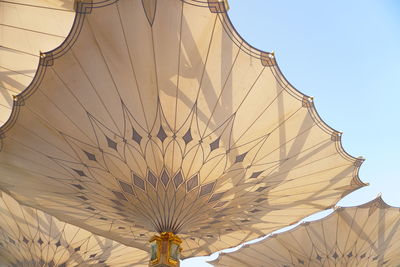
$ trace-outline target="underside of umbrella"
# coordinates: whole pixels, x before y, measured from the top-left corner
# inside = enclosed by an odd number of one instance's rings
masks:
[[[358,177],[358,171],[363,159],[351,157],[341,147],[341,133],[327,126],[317,114],[311,97],[301,94],[283,76],[277,65],[274,54],[258,50],[251,46],[236,32],[229,19],[226,2],[211,0],[101,0],[76,2],[76,14],[71,30],[59,48],[40,54],[39,66],[30,85],[15,97],[10,118],[1,128],[0,187],[22,203],[45,211],[53,216],[92,232],[133,247],[148,250],[148,239],[159,232],[171,248],[182,241],[182,258],[204,255],[248,241],[297,222],[310,214],[333,207],[343,196],[365,185]]]

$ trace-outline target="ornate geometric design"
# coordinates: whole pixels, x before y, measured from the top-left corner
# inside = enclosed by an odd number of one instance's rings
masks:
[[[184,140],[186,145],[194,139],[192,138],[190,129],[190,127],[184,136],[183,135],[183,140]]]
[[[120,184],[123,191],[129,194],[134,195],[135,195],[134,190],[133,192],[133,187],[131,185],[121,181],[119,181]]]
[[[138,143],[140,145],[141,140],[142,138],[133,128],[132,131],[132,139]]]
[[[180,172],[178,172],[173,179],[174,181],[175,187],[176,189],[182,184],[184,180],[183,181],[182,173]]]
[[[392,207],[384,203],[382,199],[379,197],[372,201],[360,206],[344,208],[338,208],[329,216],[319,220],[304,223],[291,230],[273,235],[262,241],[245,246],[234,253],[222,253],[212,264],[216,266],[272,266],[276,267],[291,266],[308,266],[312,267],[343,266],[353,267],[360,266],[398,266],[400,262],[400,208]]]
[[[199,183],[198,176],[197,174],[195,175],[187,181],[186,185],[187,187],[187,192],[189,192],[194,189],[194,188],[198,186]]]
[[[311,98],[300,93],[288,83],[280,71],[272,54],[254,49],[237,34],[226,15],[224,2],[200,0],[179,0],[149,1],[156,4],[144,8],[145,1],[121,0],[78,1],[76,17],[71,32],[61,46],[51,52],[53,65],[47,67],[43,58],[30,86],[17,97],[19,105],[15,105],[9,121],[1,127],[2,145],[0,155],[0,185],[20,201],[95,233],[127,245],[147,250],[147,241],[155,232],[172,231],[183,239],[183,257],[203,255],[253,239],[293,223],[312,213],[331,207],[345,195],[363,186],[358,177],[359,164],[362,160],[351,157],[343,149],[339,139],[332,140],[333,130],[322,121],[316,112]],[[269,63],[265,64],[265,54],[270,58]],[[154,20],[149,21],[149,15],[154,13]]]
[[[13,198],[1,191],[0,193],[0,266],[7,266],[19,267],[28,266],[68,267],[77,266],[113,266],[117,267],[138,266],[148,266],[148,253],[143,251],[122,245],[114,241],[106,239],[74,226],[60,221],[44,212],[20,205]]]
[[[138,176],[134,174],[132,174],[134,183],[136,186],[143,190],[145,190],[145,183],[143,179],[142,179]]]
[[[168,173],[164,170],[161,175],[161,181],[165,187],[166,187],[170,179]]]
[[[156,190],[157,183],[157,179],[155,175],[150,171],[148,171],[148,181]]]
[[[212,191],[214,187],[215,183],[216,182],[211,182],[213,183],[209,183],[200,187],[200,191],[199,196],[201,197],[207,194],[210,194]]]
[[[215,150],[215,149],[219,148],[219,144],[220,138],[219,136],[215,141],[210,144],[210,147],[211,151]]]
[[[160,140],[161,142],[165,142],[164,141],[167,137],[167,136],[163,128],[161,127],[163,126],[161,126],[159,131],[157,135],[157,136]]]
[[[106,136],[105,137],[107,141],[108,147],[113,149],[117,151],[118,151],[117,147],[117,143],[112,140]]]

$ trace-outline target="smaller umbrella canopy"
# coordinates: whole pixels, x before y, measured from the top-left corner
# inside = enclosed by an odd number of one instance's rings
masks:
[[[380,196],[372,201],[360,206],[344,208],[338,208],[329,216],[313,222],[306,222],[286,232],[273,235],[257,243],[243,246],[240,250],[232,253],[221,253],[219,257],[211,263],[215,266],[277,266],[281,267],[304,266],[369,266],[399,266],[400,262],[400,209],[386,204]]]
[[[5,193],[0,191],[0,266],[13,266],[17,267],[40,266],[46,266],[50,267],[57,266],[63,267],[74,266],[95,266],[102,267],[109,266],[118,267],[133,266],[137,267],[144,266],[148,266],[148,253],[144,251],[125,246],[114,241],[92,234],[89,232],[69,224],[62,222],[51,216],[41,211],[25,206],[20,205],[10,196]]]

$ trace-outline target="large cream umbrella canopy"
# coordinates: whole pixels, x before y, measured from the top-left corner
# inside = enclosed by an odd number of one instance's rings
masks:
[[[252,244],[246,245],[238,251],[231,253],[223,253],[213,262],[214,266],[289,266],[308,266],[312,267],[329,266],[358,266],[362,267],[385,266],[398,266],[400,262],[400,208],[388,206],[379,196],[377,199],[360,206],[336,209],[332,214],[325,218],[315,221],[304,223],[289,231],[273,235],[262,241]]]
[[[149,237],[156,232],[174,232],[183,238],[183,257],[205,255],[256,238],[298,221],[308,215],[331,207],[345,195],[363,186],[358,177],[358,170],[363,160],[349,156],[341,147],[341,134],[327,126],[316,113],[312,99],[298,92],[286,81],[276,64],[273,54],[259,51],[250,46],[236,33],[227,16],[224,2],[191,0],[123,0],[117,1],[79,1],[73,28],[64,43],[58,48],[42,55],[39,68],[32,84],[16,98],[11,119],[1,128],[2,144],[0,155],[0,186],[8,190],[16,199],[92,232],[131,246],[146,249]]]
[[[93,234],[87,231],[60,221],[44,212],[20,205],[8,195],[0,191],[0,266],[16,266],[20,267],[37,266],[46,266],[50,267],[61,266],[67,267],[72,266],[111,266],[115,267],[132,266],[138,267],[143,266],[147,266],[148,258],[147,252],[122,245],[116,242]]]
[[[9,0],[5,1],[1,0],[0,3],[0,125],[4,123],[10,115],[13,102],[13,96],[18,94],[27,87],[34,77],[39,61],[39,51],[48,51],[58,46],[64,41],[72,26],[75,15],[73,8],[74,4],[74,0]]]

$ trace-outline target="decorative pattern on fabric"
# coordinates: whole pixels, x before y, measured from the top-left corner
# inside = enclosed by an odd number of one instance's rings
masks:
[[[49,215],[40,211],[19,204],[7,194],[0,192],[0,266],[10,266],[27,267],[29,266],[68,267],[72,266],[125,267],[131,266],[140,267],[148,266],[148,254],[147,252],[125,246],[118,243],[93,234],[77,227],[64,223]]]
[[[291,224],[310,214],[333,206],[342,195],[365,185],[353,182],[358,173],[357,159],[350,156],[331,137],[334,131],[320,119],[312,104],[303,109],[303,96],[287,82],[276,66],[265,66],[253,57],[260,58],[261,52],[252,48],[236,35],[225,13],[213,13],[207,8],[200,7],[179,0],[157,1],[157,10],[152,26],[141,1],[104,1],[102,8],[94,8],[90,14],[77,15],[74,28],[80,25],[73,42],[64,42],[62,52],[52,51],[54,61],[51,66],[39,68],[40,82],[32,85],[21,96],[26,104],[16,110],[11,122],[1,127],[2,147],[0,154],[0,185],[10,191],[17,199],[93,232],[128,245],[145,249],[149,238],[156,231],[176,231],[183,240],[183,256],[203,255],[238,244]]]
[[[210,262],[215,266],[270,266],[274,267],[295,266],[325,267],[330,266],[397,266],[400,262],[400,209],[387,204],[379,197],[373,201],[357,207],[339,208],[326,218],[315,221],[304,223],[289,231],[273,235],[264,240],[254,244],[247,245],[235,252],[221,254],[217,260]]]

